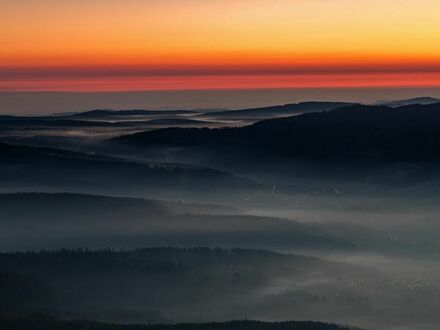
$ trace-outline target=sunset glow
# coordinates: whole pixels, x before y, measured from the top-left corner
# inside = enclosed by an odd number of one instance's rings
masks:
[[[438,17],[440,2],[436,0],[223,0],[202,1],[198,0],[62,0],[0,0],[0,90],[7,91],[58,90],[89,91],[256,88],[440,86],[440,21]]]

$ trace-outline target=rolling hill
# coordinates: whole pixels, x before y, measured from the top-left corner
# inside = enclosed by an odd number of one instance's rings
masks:
[[[245,316],[246,310],[250,317],[260,309],[266,298],[271,299],[278,297],[277,306],[282,303],[283,293],[271,293],[270,289],[281,279],[288,279],[293,284],[285,286],[294,300],[289,303],[291,310],[302,304],[332,308],[335,313],[346,316],[344,299],[353,298],[352,312],[363,307],[362,300],[356,297],[366,294],[361,284],[363,279],[370,278],[369,287],[377,285],[382,277],[373,270],[364,267],[326,261],[321,259],[291,254],[281,254],[262,250],[189,248],[156,248],[125,251],[99,250],[66,250],[0,254],[0,271],[11,285],[4,291],[11,299],[3,304],[3,311],[32,314],[39,310],[56,317],[63,316],[68,319],[131,323],[138,322],[159,323],[167,319],[171,322],[184,322],[223,321]],[[291,311],[285,310],[284,317],[305,318],[312,313],[305,313],[300,309]],[[315,319],[337,320],[337,316],[325,316],[328,312],[315,310]],[[273,307],[260,314],[267,317],[272,314],[276,315],[278,306]],[[328,284],[318,292],[319,282],[326,277]],[[349,277],[357,286],[345,284]],[[239,296],[248,296],[248,302],[240,300]],[[307,278],[317,283],[310,285],[306,284]],[[339,298],[333,294],[341,290]]]
[[[438,249],[438,245],[430,245],[422,242],[418,244],[409,238],[393,239],[390,233],[358,225],[352,225],[345,223],[305,223],[279,218],[248,215],[237,209],[220,205],[187,203],[146,199],[60,193],[53,194],[41,193],[18,193],[14,194],[0,194],[0,251],[39,249],[53,249],[60,246],[72,248],[86,246],[93,248],[104,248],[110,246],[117,248],[125,248],[167,246],[192,246],[233,247],[262,248],[282,251],[295,249],[313,251],[339,251],[352,252],[366,251],[394,255],[432,255]],[[393,233],[393,237],[398,237],[398,233]]]
[[[221,129],[171,128],[134,134],[113,139],[113,141],[143,149],[151,147],[207,147],[220,153],[255,154],[271,157],[323,159],[343,159],[401,161],[425,161],[440,160],[440,153],[437,152],[440,145],[440,103],[431,105],[415,105],[392,109],[387,107],[359,106],[346,107],[328,112],[305,114],[293,117],[265,120],[246,127]]]
[[[399,107],[411,105],[427,105],[431,104],[440,103],[440,99],[431,97],[417,97],[415,98],[408,99],[383,102],[379,104],[381,105],[391,107]]]
[[[356,330],[347,326],[341,326],[319,322],[303,321],[294,321],[273,323],[252,321],[236,321],[221,323],[192,323],[169,325],[125,325],[109,324],[94,322],[67,321],[54,318],[41,316],[35,317],[18,317],[4,316],[0,315],[0,324],[4,329],[25,330],[244,330],[242,329],[251,330]]]
[[[92,154],[66,151],[58,149],[12,145],[0,143],[0,179],[2,183],[2,190],[49,191],[75,191],[90,192],[119,191],[119,193],[127,192],[141,194],[149,191],[159,195],[167,192],[180,194],[184,191],[189,195],[198,191],[213,192],[226,188],[231,189],[259,189],[258,185],[251,181],[237,177],[229,173],[208,168],[174,165],[148,164]]]
[[[336,102],[303,102],[301,103],[297,103],[282,105],[250,109],[230,110],[214,112],[210,112],[206,114],[200,115],[200,116],[217,119],[230,120],[248,120],[253,121],[278,117],[284,117],[308,113],[327,111],[353,105],[352,103]]]

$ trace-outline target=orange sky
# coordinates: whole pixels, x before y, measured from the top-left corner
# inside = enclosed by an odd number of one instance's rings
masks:
[[[73,90],[90,91],[185,89],[306,87],[440,86],[440,0],[186,0],[0,0],[0,90]]]

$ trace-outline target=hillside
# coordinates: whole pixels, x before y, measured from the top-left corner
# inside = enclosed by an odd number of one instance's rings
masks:
[[[275,323],[251,321],[237,321],[221,323],[190,323],[170,325],[122,325],[98,323],[93,322],[63,321],[55,318],[39,316],[40,317],[16,317],[0,316],[0,326],[5,329],[24,330],[244,330],[337,330],[349,330],[354,328],[318,322],[304,321],[305,322],[297,321],[281,322]]]
[[[240,215],[237,210],[214,205],[190,204],[141,199],[71,194],[18,193],[20,194],[0,194],[0,231],[7,234],[0,234],[0,251],[25,250],[33,247],[37,249],[86,246],[97,248],[112,246],[118,248],[133,248],[139,246],[151,247],[156,246],[206,246],[235,247],[239,241],[241,247],[287,248],[353,250],[357,249],[357,242],[339,236],[318,226],[303,224],[274,218]],[[22,237],[19,242],[14,237]]]
[[[440,99],[431,97],[415,97],[417,98],[412,98],[408,99],[391,101],[385,102],[383,102],[379,105],[382,105],[390,107],[399,107],[411,105],[427,105],[431,104],[440,103]]]
[[[3,189],[20,189],[42,191],[59,191],[104,192],[110,189],[117,189],[121,192],[131,191],[140,193],[151,191],[158,193],[162,190],[178,193],[185,190],[188,194],[202,190],[214,192],[226,188],[231,189],[258,189],[258,185],[248,180],[240,178],[226,172],[208,168],[172,165],[150,164],[130,161],[118,158],[46,148],[11,145],[0,143],[0,177]]]
[[[440,160],[440,155],[437,151],[440,144],[440,104],[432,105],[416,105],[392,109],[387,107],[353,106],[326,112],[306,114],[292,117],[266,120],[241,128],[209,129],[172,128],[140,133],[116,138],[112,141],[144,149],[160,146],[167,147],[206,147],[223,153],[256,154],[268,157],[305,158],[316,159],[348,159],[394,161],[425,161]]]
[[[331,262],[320,259],[290,254],[280,254],[262,250],[193,248],[189,249],[167,248],[155,248],[126,251],[100,250],[67,250],[0,254],[0,275],[8,273],[8,286],[0,290],[10,299],[2,304],[3,311],[31,314],[41,310],[55,317],[63,315],[69,319],[101,321],[115,323],[154,323],[161,322],[222,321],[247,316],[263,315],[267,318],[282,311],[281,319],[310,319],[311,313],[295,307],[304,304],[311,307],[321,305],[345,316],[346,299],[352,299],[352,312],[367,307],[360,296],[367,295],[361,283],[369,278],[368,286],[372,288],[380,283],[382,276],[367,268]],[[271,293],[271,288],[288,279],[292,283],[285,288],[292,298],[286,307],[282,307],[285,293]],[[314,319],[338,319],[323,311],[315,311]],[[265,308],[265,299],[272,299],[274,306]],[[319,282],[326,278],[329,283],[323,286]],[[317,284],[305,285],[306,280],[311,280]],[[344,283],[349,277],[353,281],[351,285]],[[244,296],[249,297],[247,302],[238,298]],[[341,292],[340,296],[335,296],[335,292]]]
[[[352,103],[336,102],[304,102],[300,103],[297,103],[258,108],[249,109],[231,110],[212,112],[200,116],[217,119],[244,120],[258,120],[296,115],[307,113],[327,111],[353,105]]]

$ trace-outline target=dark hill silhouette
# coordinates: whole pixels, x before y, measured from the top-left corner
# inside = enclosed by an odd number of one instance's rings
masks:
[[[71,117],[80,118],[91,118],[110,117],[114,117],[139,116],[143,116],[176,115],[183,115],[196,114],[196,111],[186,110],[143,110],[139,109],[127,110],[114,110],[99,109],[93,110],[78,113],[71,115]]]
[[[161,118],[146,120],[127,120],[109,121],[113,118],[99,118],[102,120],[86,120],[78,118],[79,119],[67,119],[63,117],[32,118],[30,117],[13,117],[9,118],[0,118],[0,128],[13,128],[36,129],[41,127],[54,129],[67,127],[72,128],[121,128],[142,127],[144,128],[150,126],[186,126],[190,125],[197,126],[201,126],[216,123],[210,122],[186,118]],[[125,116],[123,119],[127,119]]]
[[[247,321],[236,321],[221,323],[191,323],[168,325],[121,325],[92,322],[67,321],[45,316],[23,317],[16,317],[0,315],[0,325],[3,329],[26,330],[349,330],[354,328],[319,322],[305,321],[295,321],[271,323],[267,322]]]
[[[297,103],[250,109],[232,110],[213,112],[206,114],[206,117],[226,119],[243,119],[256,120],[267,119],[276,117],[289,116],[313,112],[319,112],[332,110],[343,107],[354,105],[353,103],[337,102],[304,102],[300,103]]]
[[[97,110],[95,111],[87,112],[71,115],[70,114],[53,116],[16,116],[0,115],[0,129],[5,130],[12,130],[13,134],[19,137],[23,134],[13,130],[20,129],[25,133],[31,130],[47,129],[53,130],[59,134],[59,129],[68,128],[90,129],[97,128],[107,128],[110,133],[112,129],[123,128],[134,128],[143,130],[152,127],[163,127],[188,126],[201,127],[219,124],[212,121],[194,119],[194,116],[187,116],[188,114],[192,115],[192,111],[181,110],[159,111],[138,110],[124,111]],[[93,130],[88,131],[92,134]]]
[[[136,198],[117,197],[81,194],[67,193],[0,193],[0,223],[27,221],[36,222],[40,220],[45,223],[56,222],[63,223],[96,222],[105,225],[106,222],[117,221],[123,224],[128,220],[137,219],[143,219],[147,221],[154,221],[158,218],[181,215],[194,214],[227,215],[236,215],[241,214],[240,210],[233,208],[215,204],[203,204],[187,203]],[[26,204],[26,208],[20,207]]]
[[[324,159],[340,159],[395,161],[425,161],[440,160],[440,103],[431,105],[415,105],[392,109],[386,107],[364,106],[357,105],[326,112],[305,114],[293,117],[265,120],[246,127],[221,129],[173,128],[139,133],[112,140],[140,148],[146,148],[154,146],[205,147],[218,152],[229,153],[263,155],[269,157]]]
[[[37,222],[40,220],[46,222],[63,222],[67,225],[70,221],[78,223],[84,221],[88,222],[95,221],[112,221],[115,219],[122,221],[129,218],[145,218],[165,216],[171,213],[173,204],[169,203],[145,199],[114,197],[79,194],[59,193],[55,194],[39,193],[17,193],[15,194],[0,194],[0,214],[1,222],[15,222],[26,221]],[[25,208],[19,207],[26,204]]]
[[[263,250],[191,248],[154,248],[123,251],[82,249],[0,254],[0,274],[15,274],[11,276],[3,276],[10,285],[21,285],[24,291],[14,290],[13,286],[6,291],[14,304],[5,301],[4,309],[9,308],[10,312],[30,314],[34,311],[42,311],[55,317],[59,315],[72,319],[112,322],[119,317],[117,311],[130,310],[140,315],[147,311],[146,317],[151,316],[154,310],[157,318],[150,321],[156,323],[169,315],[173,316],[170,322],[180,322],[210,320],[225,320],[233,318],[236,312],[230,309],[231,304],[243,314],[253,304],[255,309],[264,300],[264,296],[253,297],[253,293],[272,288],[273,280],[285,278],[299,286],[307,279],[325,279],[329,281],[328,290],[318,293],[309,285],[291,293],[293,299],[290,303],[290,312],[287,308],[282,317],[303,318],[294,310],[303,304],[320,308],[307,314],[320,320],[326,313],[319,309],[332,308],[343,313],[343,309],[335,308],[334,303],[344,304],[344,299],[353,299],[355,305],[362,306],[362,302],[356,298],[366,284],[354,288],[352,284],[346,284],[346,280],[360,282],[366,278],[370,279],[368,286],[378,284],[384,277],[369,268],[294,254],[282,254]],[[139,317],[134,314],[123,323],[134,323]],[[35,295],[41,293],[48,293],[46,300],[40,299]],[[269,315],[281,305],[274,308],[268,308],[264,314]],[[342,293],[343,288],[349,286],[354,291]],[[28,298],[33,304],[20,306],[20,302],[24,303]],[[242,302],[237,297],[250,297]],[[340,319],[336,316],[325,319],[335,320]]]
[[[65,119],[62,117],[58,118],[53,118],[49,117],[45,118],[19,117],[13,117],[7,118],[0,119],[0,127],[15,128],[29,128],[48,127],[53,128],[76,127],[82,128],[85,127],[117,127],[134,126],[136,122],[131,123],[127,122],[121,123],[117,123],[101,121],[96,121],[72,119]]]
[[[121,192],[126,191],[152,191],[160,195],[161,191],[185,192],[189,194],[202,190],[203,192],[221,190],[222,188],[259,189],[258,185],[248,180],[240,178],[226,172],[201,167],[181,166],[169,164],[151,164],[139,163],[122,159],[90,154],[47,148],[12,145],[0,143],[0,178],[3,189],[12,189],[23,188],[41,191],[47,190],[78,191],[88,192],[93,191],[103,192],[109,189],[117,189]]]
[[[214,205],[192,204],[141,199],[75,194],[19,193],[15,194],[0,194],[0,232],[8,232],[9,236],[0,241],[0,250],[21,250],[29,248],[55,248],[59,246],[70,247],[85,245],[97,248],[108,246],[133,248],[137,246],[177,245],[182,246],[218,246],[231,247],[240,242],[240,246],[245,247],[324,249],[347,250],[351,251],[368,246],[369,242],[364,242],[362,238],[364,233],[368,234],[368,230],[360,229],[356,239],[345,238],[325,226],[305,224],[277,218],[241,215],[236,210]],[[380,241],[385,248],[398,248],[395,243],[381,236]],[[17,241],[12,237],[21,237],[22,241]],[[34,228],[31,232],[27,231],[29,227]]]
[[[410,105],[427,105],[431,104],[440,103],[440,99],[431,97],[417,97],[415,98],[407,99],[403,100],[399,100],[391,101],[380,103],[380,105],[392,107],[398,107]]]
[[[186,203],[145,199],[59,193],[54,194],[40,193],[16,193],[14,194],[0,194],[0,232],[9,234],[0,241],[0,250],[21,250],[31,248],[56,248],[61,243],[65,247],[77,247],[83,244],[95,248],[101,248],[106,246],[125,247],[168,245],[234,247],[239,241],[241,247],[277,249],[293,249],[357,251],[361,250],[378,251],[382,253],[417,254],[431,255],[437,249],[437,245],[415,244],[404,239],[397,241],[391,239],[388,233],[363,227],[341,223],[319,224],[304,223],[278,218],[244,215],[238,210],[219,205]],[[14,237],[22,237],[18,242]],[[34,228],[31,232],[27,228]]]
[[[111,127],[124,126],[133,126],[137,124],[143,124],[148,123],[149,117],[159,120],[165,117],[176,117],[176,120],[180,119],[184,122],[186,116],[199,114],[199,112],[188,110],[93,110],[77,113],[62,113],[54,115],[36,116],[26,116],[0,115],[0,126],[5,127],[18,127],[22,126],[33,127],[39,126],[52,127],[78,126],[79,127],[102,127],[107,126]]]
[[[197,125],[197,126],[209,124],[209,122],[199,120],[184,118],[160,118],[158,119],[154,119],[144,122],[147,125],[152,125],[173,126],[180,126],[193,125]]]
[[[0,271],[0,314],[2,310],[23,309],[31,308],[36,305],[43,305],[54,299],[54,295],[49,286],[43,282],[33,277],[13,272],[5,271]]]

